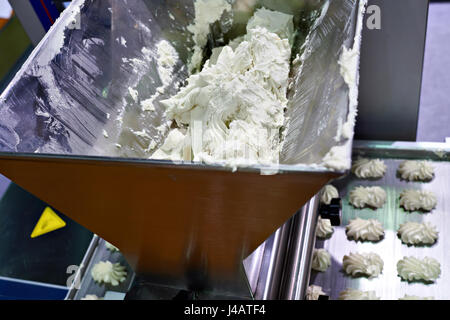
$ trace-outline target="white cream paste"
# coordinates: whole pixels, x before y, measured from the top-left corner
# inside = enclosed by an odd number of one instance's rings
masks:
[[[324,165],[329,168],[336,170],[345,170],[351,167],[351,162],[350,155],[351,151],[346,144],[341,146],[335,146],[327,153],[323,159]]]
[[[117,247],[106,241],[105,240],[105,244],[106,248],[112,252],[117,252],[120,250]]]
[[[346,227],[346,233],[349,238],[356,240],[360,240],[379,241],[384,235],[384,230],[382,226],[381,222],[375,219],[369,219],[367,220],[359,218],[351,219],[349,223]]]
[[[203,161],[207,163],[223,162],[230,166],[254,164],[270,164],[279,163],[280,143],[280,131],[285,121],[284,110],[288,102],[286,97],[290,67],[291,48],[288,39],[281,39],[279,34],[288,34],[286,30],[269,30],[256,24],[259,15],[264,13],[264,17],[278,22],[271,23],[265,22],[265,26],[293,25],[291,15],[272,11],[267,16],[267,10],[259,9],[249,23],[248,34],[234,51],[229,45],[222,48],[215,64],[206,63],[202,71],[198,74],[192,75],[188,80],[188,85],[172,98],[160,102],[166,107],[166,115],[168,119],[175,120],[179,127],[187,127],[185,147],[172,148],[171,154],[157,152],[152,158],[159,159],[182,159],[181,151],[187,148],[192,148],[193,161]],[[177,133],[181,142],[181,136]]]
[[[314,249],[313,254],[312,265],[312,269],[320,272],[324,272],[328,269],[331,264],[331,255],[324,249]]]
[[[401,192],[400,197],[400,204],[405,210],[410,211],[422,210],[426,211],[430,211],[436,207],[437,203],[437,198],[433,192],[424,190],[419,190],[409,189]]]
[[[227,1],[223,0],[198,0],[194,2],[195,12],[195,18],[194,23],[188,26],[187,28],[193,35],[193,39],[195,44],[193,55],[189,64],[189,69],[191,73],[200,68],[203,58],[203,50],[207,43],[208,36],[210,32],[210,25],[220,20],[224,13],[231,12],[232,8],[231,4]]]
[[[127,42],[126,40],[123,36],[119,38],[116,38],[116,41],[120,44],[125,47],[127,47]]]
[[[364,291],[353,289],[348,288],[340,293],[338,299],[341,300],[380,300],[380,298],[376,296],[376,295],[375,291]]]
[[[387,195],[385,191],[380,187],[377,186],[373,187],[366,187],[360,186],[353,189],[350,193],[349,198],[350,204],[357,208],[363,208],[369,206],[375,208],[381,208],[385,204]]]
[[[271,31],[272,32],[277,34],[282,39],[288,39],[292,46],[294,39],[294,25],[291,16],[285,15],[281,13],[278,13],[278,17],[274,17],[274,11],[263,8],[261,8],[254,17],[250,20],[248,24],[247,29],[254,29],[258,27],[261,27]]]
[[[170,43],[166,40],[161,40],[157,45],[158,63],[158,67],[163,68],[170,68],[175,66],[178,60],[178,55],[176,51]]]
[[[147,139],[151,139],[151,137],[144,128],[142,131],[137,131],[130,129],[131,132],[135,135],[142,138]]]
[[[328,205],[330,204],[332,199],[337,198],[339,198],[339,193],[337,189],[332,185],[325,185],[325,186],[322,190],[321,202]]]
[[[162,92],[168,86],[169,86],[173,79],[173,71],[174,67],[179,59],[178,54],[174,47],[166,40],[161,40],[157,45],[157,52],[158,58],[157,62],[158,72],[163,87]]]
[[[134,101],[136,103],[137,103],[139,98],[139,94],[138,91],[130,87],[128,89],[130,95]]]
[[[154,104],[155,99],[157,96],[155,95],[148,99],[141,101],[141,106],[143,111],[154,111],[156,110]]]
[[[310,285],[307,289],[306,296],[306,300],[318,300],[320,295],[325,295],[327,294],[322,291],[322,287],[315,285]]]
[[[352,172],[359,178],[365,179],[370,178],[380,178],[384,176],[387,167],[383,161],[379,159],[374,159],[360,158],[354,162],[352,168]]]
[[[343,259],[343,268],[346,273],[354,277],[359,276],[366,276],[370,278],[374,278],[381,274],[384,265],[383,261],[379,255],[371,252],[372,253],[351,253],[347,256],[346,254]]]
[[[409,281],[422,281],[434,282],[440,275],[441,271],[440,267],[440,263],[435,259],[430,257],[426,257],[421,260],[417,258],[413,257],[405,257],[397,263],[397,267],[398,275],[403,279]]]
[[[170,130],[169,134],[164,143],[152,156],[153,159],[165,159],[174,161],[189,160],[184,158],[185,145],[186,135],[179,130],[175,129],[171,131]]]
[[[162,40],[156,45],[158,58],[157,63],[157,69],[159,77],[161,81],[161,85],[157,88],[155,93],[148,99],[141,101],[141,107],[143,111],[149,111],[151,112],[156,110],[154,104],[155,100],[163,94],[173,81],[174,75],[174,68],[177,63],[179,59],[179,55],[173,46],[166,40]]]
[[[94,265],[91,271],[92,278],[97,282],[100,283],[110,284],[114,286],[118,285],[126,279],[127,275],[126,267],[123,266],[118,263],[114,263],[114,264],[109,261],[101,261]]]
[[[428,181],[432,179],[434,175],[434,169],[430,161],[416,161],[408,160],[403,162],[399,165],[398,172],[401,178],[405,180],[412,181]]]
[[[316,236],[320,238],[327,238],[331,236],[333,234],[334,230],[329,219],[323,219],[320,217],[319,216],[316,230]]]
[[[414,222],[407,222],[400,225],[399,230],[398,228],[398,233],[403,243],[407,244],[418,245],[426,244],[429,245],[435,243],[438,237],[438,233],[435,226],[431,225],[431,223],[427,222],[422,223]]]

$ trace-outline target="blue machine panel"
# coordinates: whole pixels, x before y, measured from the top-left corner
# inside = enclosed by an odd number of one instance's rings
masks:
[[[45,30],[48,31],[53,24],[59,16],[60,14],[58,10],[51,0],[29,0],[35,11]]]
[[[66,296],[68,292],[68,288],[60,286],[55,286],[34,282],[26,281],[15,279],[10,278],[0,277],[0,300],[63,300]]]

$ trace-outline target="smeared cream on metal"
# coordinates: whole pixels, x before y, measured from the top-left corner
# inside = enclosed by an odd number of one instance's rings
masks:
[[[359,17],[357,24],[353,47],[349,48],[343,46],[341,55],[339,61],[341,68],[341,74],[349,88],[349,112],[346,122],[338,126],[339,129],[335,138],[336,141],[347,140],[341,145],[335,146],[323,157],[323,162],[326,167],[337,170],[345,170],[351,168],[351,145],[354,134],[354,130],[357,112],[358,98],[359,72],[359,60],[361,44],[361,37],[363,25],[363,19],[367,4],[367,0],[360,0],[359,5]]]

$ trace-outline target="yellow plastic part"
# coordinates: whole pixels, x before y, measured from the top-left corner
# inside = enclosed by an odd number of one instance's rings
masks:
[[[56,230],[65,227],[66,225],[65,221],[62,220],[50,207],[46,207],[42,214],[31,235],[31,238],[35,238],[37,237]]]

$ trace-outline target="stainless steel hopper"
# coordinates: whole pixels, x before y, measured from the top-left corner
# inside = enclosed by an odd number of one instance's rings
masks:
[[[181,57],[175,71],[177,80],[187,78],[186,66],[193,43],[185,27],[193,21],[193,0],[94,1],[90,0],[75,0],[37,47],[0,98],[0,172],[21,186],[120,248],[135,271],[158,282],[185,288],[197,288],[225,293],[248,291],[245,284],[235,281],[243,275],[242,261],[330,180],[343,174],[347,168],[333,169],[324,165],[323,158],[335,147],[341,148],[350,164],[352,137],[341,138],[342,125],[354,116],[348,86],[341,75],[339,61],[344,46],[358,49],[363,15],[359,1],[348,0],[318,1],[237,1],[235,5],[240,4],[265,7],[295,14],[302,44],[295,47],[300,61],[293,69],[288,115],[290,120],[280,165],[269,167],[253,166],[239,169],[235,172],[228,168],[203,164],[148,160],[139,155],[134,158],[112,157],[102,153],[100,146],[105,144],[105,128],[113,136],[118,115],[125,108],[132,111],[136,108],[129,96],[129,87],[136,88],[142,98],[149,98],[160,84],[156,69],[155,44],[162,39],[170,40]],[[154,117],[145,119],[149,131],[159,143],[156,129],[164,119],[162,107],[158,106]],[[165,96],[173,95],[177,89],[172,84]],[[150,55],[143,57],[142,47],[149,48]],[[145,61],[136,68],[130,61]],[[135,140],[136,150],[143,141]]]

